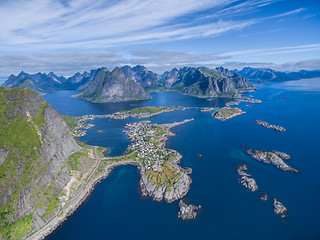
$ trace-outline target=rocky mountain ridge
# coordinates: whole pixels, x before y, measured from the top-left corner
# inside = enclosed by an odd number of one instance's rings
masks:
[[[9,77],[2,86],[9,88],[20,87],[26,87],[35,92],[42,94],[58,90],[67,90],[74,89],[83,90],[93,78],[95,74],[96,70],[92,70],[90,73],[86,72],[82,74],[78,72],[71,77],[67,78],[61,76],[59,77],[52,72],[48,74],[44,73],[29,74],[22,71],[16,76],[12,74]]]
[[[110,102],[149,99],[150,95],[146,91],[150,92],[162,90],[166,91],[171,90],[198,97],[240,97],[239,92],[253,89],[253,86],[247,82],[245,78],[225,68],[221,67],[214,69],[209,69],[205,67],[184,67],[179,69],[174,69],[161,75],[154,73],[143,66],[138,65],[134,67],[127,66],[117,67],[111,71],[105,68],[101,68],[90,72],[78,73],[67,79],[63,77],[58,77],[52,73],[46,74],[39,73],[32,75],[22,72],[17,76],[11,75],[3,85],[8,88],[24,86],[39,93],[45,93],[56,90],[69,89],[75,89],[82,91],[77,97],[96,102]]]
[[[135,100],[142,100],[151,98],[149,94],[141,87],[139,83],[128,77],[121,68],[117,67],[111,72],[105,68],[98,69],[93,79],[84,90],[83,92],[77,95],[77,97],[88,100],[94,102],[113,102]]]
[[[247,79],[256,82],[263,82],[280,81],[284,81],[297,80],[305,78],[311,78],[320,77],[320,70],[310,71],[302,70],[298,72],[291,72],[285,73],[287,72],[276,71],[272,69],[264,68],[256,68],[246,67],[241,70],[236,70],[238,69],[233,70],[233,71]]]

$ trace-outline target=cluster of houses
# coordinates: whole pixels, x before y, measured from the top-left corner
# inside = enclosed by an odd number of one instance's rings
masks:
[[[141,161],[142,160],[144,165],[147,170],[151,170],[159,172],[163,171],[162,165],[169,156],[173,154],[170,150],[166,149],[159,148],[154,142],[150,142],[156,138],[154,127],[149,121],[143,121],[136,123],[131,123],[126,125],[127,130],[124,131],[134,143],[128,147],[129,152],[139,151],[137,155]]]
[[[74,128],[73,133],[73,137],[79,138],[85,135],[86,135],[87,130],[95,126],[94,124],[86,124],[86,121],[91,120],[93,120],[95,117],[91,115],[86,115],[80,118],[76,121],[77,126]]]

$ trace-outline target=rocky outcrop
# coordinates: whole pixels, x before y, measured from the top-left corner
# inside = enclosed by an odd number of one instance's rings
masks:
[[[244,171],[248,170],[247,165],[239,165],[237,171],[239,176],[241,176],[238,180],[240,184],[247,189],[253,192],[258,190],[258,186],[255,180],[256,179],[254,179],[250,177],[252,176]]]
[[[0,116],[0,120],[1,126],[6,126],[0,130],[0,149],[6,149],[1,151],[2,161],[1,167],[0,190],[0,210],[1,214],[0,233],[4,239],[18,239],[22,237],[26,234],[35,231],[51,220],[57,210],[61,207],[61,203],[57,196],[63,194],[65,185],[70,181],[70,167],[68,163],[68,159],[70,155],[80,150],[80,146],[76,143],[60,115],[42,98],[36,93],[25,88],[15,89],[7,89],[0,87],[0,101],[2,109]],[[18,232],[16,228],[21,229]]]
[[[271,129],[282,132],[286,132],[287,131],[284,127],[270,124],[267,122],[260,119],[259,120],[255,120],[255,122],[256,124],[264,127],[268,129]]]
[[[190,177],[180,166],[176,165],[173,167],[177,168],[177,172],[180,172],[180,176],[175,180],[177,181],[173,184],[174,185],[169,187],[166,185],[160,185],[160,186],[150,180],[149,176],[146,173],[144,168],[141,169],[141,176],[139,184],[140,185],[141,193],[142,196],[147,197],[147,196],[151,198],[155,201],[160,201],[164,200],[169,203],[170,203],[179,199],[185,196],[189,190],[190,189],[190,185],[192,181]]]
[[[281,215],[281,217],[285,217],[286,215],[287,209],[279,200],[278,202],[276,198],[274,198],[273,201],[274,212],[277,214]]]
[[[115,102],[135,100],[151,99],[150,95],[135,81],[129,78],[124,74],[123,70],[117,67],[111,72],[104,68],[99,69],[95,75],[93,79],[83,92],[76,96],[76,97],[80,98],[94,102]]]
[[[191,204],[187,204],[185,200],[180,200],[179,205],[180,210],[179,210],[178,214],[178,218],[180,218],[183,220],[191,220],[196,218],[200,211],[202,207],[201,205],[196,206]]]
[[[283,161],[283,159],[281,157],[285,156],[287,160],[289,156],[289,155],[277,151],[271,152],[264,152],[261,150],[254,150],[254,151],[250,149],[247,152],[252,158],[258,161],[269,164],[272,164],[278,168],[284,171],[298,172],[299,171],[294,168],[293,168]]]

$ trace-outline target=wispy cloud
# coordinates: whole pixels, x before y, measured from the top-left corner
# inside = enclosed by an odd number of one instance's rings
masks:
[[[113,1],[95,0],[73,0],[67,1],[45,0],[17,0],[13,1],[0,1],[0,52],[33,52],[72,49],[76,50],[91,49],[98,49],[127,44],[144,43],[213,36],[236,30],[243,29],[262,20],[247,18],[234,20],[234,17],[244,16],[259,10],[277,0],[253,0],[249,1],[225,0],[164,0],[160,1],[146,0],[125,0]],[[302,8],[278,15],[273,17],[287,16],[304,10]]]
[[[255,49],[246,50],[240,51],[229,52],[221,54],[218,56],[224,57],[229,56],[246,55],[259,56],[272,55],[281,54],[292,53],[301,52],[316,51],[320,50],[320,44],[310,44],[308,45],[304,45],[285,47],[275,48]]]

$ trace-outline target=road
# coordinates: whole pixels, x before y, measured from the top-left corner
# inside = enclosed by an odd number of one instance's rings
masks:
[[[101,158],[97,152],[97,148],[95,145],[94,149],[94,153],[97,160],[98,158],[98,163],[84,183],[82,185],[78,192],[72,197],[68,200],[66,202],[64,206],[54,218],[40,229],[36,232],[27,238],[27,240],[38,239],[43,234],[41,234],[38,236],[37,236],[43,229],[49,227],[51,224],[53,228],[54,227],[58,224],[59,224],[59,220],[58,218],[65,209],[74,201],[79,197],[88,183],[89,181],[100,165],[101,161],[109,159],[110,158]]]

